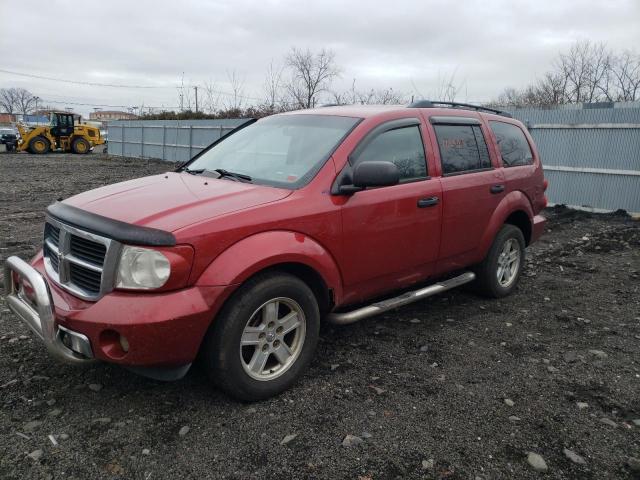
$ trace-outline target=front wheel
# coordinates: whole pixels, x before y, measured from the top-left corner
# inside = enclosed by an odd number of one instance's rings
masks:
[[[505,224],[498,233],[485,259],[477,266],[475,287],[481,293],[489,297],[500,298],[508,295],[515,289],[520,278],[524,263],[525,255],[525,241],[521,230],[513,225]]]
[[[29,141],[29,151],[33,154],[46,154],[50,149],[50,143],[45,137],[38,135]]]
[[[241,287],[227,303],[215,320],[204,341],[203,356],[205,367],[213,381],[230,396],[245,401],[255,401],[273,396],[290,387],[305,371],[313,356],[318,339],[320,316],[317,301],[312,291],[303,281],[292,275],[278,272],[258,275]]]

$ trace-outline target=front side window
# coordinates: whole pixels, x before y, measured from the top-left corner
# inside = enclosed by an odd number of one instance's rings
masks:
[[[401,183],[419,180],[427,178],[427,173],[425,153],[421,135],[418,126],[410,126],[386,131],[377,136],[351,160],[353,167],[362,162],[373,161],[385,161],[394,163],[399,170]]]
[[[251,177],[253,183],[289,188],[298,188],[309,182],[316,174],[336,148],[360,120],[359,118],[324,115],[290,114],[267,117],[234,133],[197,158],[187,167],[191,170],[213,171],[220,169]]]
[[[503,164],[506,167],[529,165],[533,163],[533,156],[528,142],[524,134],[520,128],[512,124],[496,121],[490,121],[489,124],[496,138]]]
[[[471,172],[491,168],[491,162],[486,143],[480,126],[476,125],[434,125],[435,130],[440,152],[443,174],[455,174],[467,172]]]

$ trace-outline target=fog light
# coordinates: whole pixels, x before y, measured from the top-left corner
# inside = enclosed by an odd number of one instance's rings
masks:
[[[120,335],[119,339],[120,345],[122,349],[124,352],[128,352],[129,350],[129,343],[125,336]]]
[[[127,355],[129,348],[129,343],[127,339],[118,332],[114,330],[103,330],[99,336],[99,346],[103,353],[108,357],[112,359],[122,359]]]

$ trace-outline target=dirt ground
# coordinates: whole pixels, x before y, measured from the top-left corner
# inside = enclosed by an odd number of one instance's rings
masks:
[[[299,385],[276,398],[251,405],[234,402],[213,388],[197,368],[175,383],[154,382],[105,363],[84,370],[52,361],[38,340],[0,303],[0,477],[4,479],[167,479],[188,478],[269,479],[304,478],[365,480],[399,478],[480,479],[562,478],[579,479],[640,478],[640,245],[640,223],[621,214],[593,215],[560,208],[548,210],[549,227],[543,240],[529,249],[525,275],[515,294],[503,300],[487,300],[459,289],[344,328],[324,325],[315,361]],[[51,202],[97,186],[171,169],[167,163],[111,158],[99,153],[86,156],[2,154],[0,158],[0,264],[9,255],[31,256],[40,248],[44,208]],[[529,462],[538,459],[531,452],[541,456],[548,470],[539,473]],[[351,447],[342,445],[347,434],[359,437]]]

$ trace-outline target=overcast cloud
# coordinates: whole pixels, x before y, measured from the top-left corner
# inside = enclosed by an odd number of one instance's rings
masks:
[[[604,0],[468,1],[422,0],[385,2],[363,1],[204,1],[68,1],[24,2],[0,0],[3,21],[0,30],[0,69],[78,81],[168,87],[153,89],[89,87],[21,77],[0,72],[0,87],[25,87],[45,100],[114,105],[139,105],[173,107],[178,104],[177,87],[184,71],[185,83],[192,84],[214,81],[219,90],[229,91],[227,72],[235,70],[245,82],[245,96],[261,98],[264,76],[270,61],[281,62],[292,46],[317,50],[324,47],[334,50],[343,76],[332,85],[338,90],[347,89],[355,78],[360,89],[392,87],[396,91],[429,97],[437,90],[438,79],[456,72],[456,82],[464,86],[458,100],[485,101],[494,98],[507,86],[522,87],[546,71],[554,57],[576,40],[606,42],[612,49],[640,49],[640,0]],[[92,109],[87,105],[76,109],[84,113]]]

